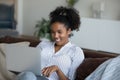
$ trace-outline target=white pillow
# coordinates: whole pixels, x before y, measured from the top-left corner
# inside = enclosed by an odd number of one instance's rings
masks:
[[[11,47],[9,48],[14,47],[20,46],[23,47],[28,47],[30,43],[30,42],[25,41],[23,42],[11,43],[7,44],[9,43],[0,43],[0,80],[4,80],[10,79],[8,80],[13,80],[15,79],[11,79],[15,77],[15,75],[7,70],[6,56],[7,55],[6,52],[6,48]],[[7,78],[8,79],[6,79],[6,78]]]
[[[5,43],[1,43],[0,46],[0,80],[7,80],[5,79],[6,77],[10,79],[8,80],[12,80],[9,78],[12,78],[16,76],[14,75],[7,70],[6,59],[6,55],[8,55],[4,52],[6,52],[6,48],[16,47],[19,46],[24,47],[28,47],[30,43],[31,42],[20,42],[16,43],[10,43],[12,44]],[[14,80],[14,79],[13,78],[13,80]]]
[[[8,47],[10,46],[5,46],[5,50],[4,50],[6,55],[7,67],[8,70],[19,72],[28,71],[30,71],[36,74],[36,75],[40,75],[40,71],[41,67],[40,68],[41,63],[40,65],[41,61],[41,56],[40,55],[41,49],[35,47],[23,46],[14,46]]]
[[[13,79],[15,76],[15,75],[9,71],[7,70],[6,59],[4,54],[1,50],[0,48],[0,80],[9,80],[7,79],[11,80],[15,80]]]
[[[36,74],[36,75],[40,75],[40,71],[41,67],[39,66],[41,66],[40,62],[41,64],[40,58],[41,60],[40,52],[42,51],[38,48],[34,47],[29,47],[29,42],[21,42],[17,43],[13,43],[11,44],[1,43],[0,46],[0,50],[4,52],[1,53],[2,56],[4,56],[4,62],[6,59],[6,63],[3,64],[1,61],[2,65],[7,66],[6,68],[5,66],[5,70],[9,70],[14,71],[21,72],[25,70],[30,71]]]
[[[22,42],[12,43],[0,43],[0,47],[1,51],[5,52],[5,48],[6,46],[10,47],[15,46],[19,46],[28,47],[30,44],[30,42],[26,41]]]

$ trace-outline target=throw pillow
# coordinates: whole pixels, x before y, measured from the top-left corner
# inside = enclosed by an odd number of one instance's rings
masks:
[[[77,68],[76,72],[76,76],[75,80],[83,80],[91,73],[97,68],[100,64],[109,59],[109,57],[105,57],[103,58],[86,58],[81,65]]]
[[[0,80],[14,80],[12,79],[16,76],[14,74],[7,70],[6,61],[5,53],[1,50],[1,47],[0,50]]]
[[[8,47],[17,46],[29,46],[30,44],[30,42],[25,41],[23,42],[11,43],[7,44],[9,43],[0,43],[0,49],[4,52],[5,51],[5,47],[8,46]]]
[[[17,47],[17,46],[28,47],[30,43],[30,42],[25,41],[25,42],[11,43],[10,44],[6,43],[0,43],[0,80],[15,80],[12,78],[15,78],[15,75],[11,72],[7,70],[6,57],[6,52],[5,54],[6,47],[14,47],[12,46]]]

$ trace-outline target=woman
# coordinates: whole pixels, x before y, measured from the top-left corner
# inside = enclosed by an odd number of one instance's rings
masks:
[[[51,35],[53,40],[52,42],[42,41],[37,47],[41,48],[42,50],[41,56],[42,68],[42,74],[47,77],[48,80],[74,80],[75,72],[77,68],[82,62],[84,58],[84,56],[83,52],[80,47],[78,47],[70,42],[69,39],[70,36],[72,31],[80,29],[79,28],[80,24],[80,20],[79,16],[78,11],[72,8],[61,7],[57,7],[55,10],[50,13],[50,27]]]
[[[41,55],[41,59],[42,65],[41,63],[42,71],[42,75],[46,77],[39,77],[38,80],[74,80],[75,76],[75,72],[77,68],[82,62],[84,58],[84,56],[83,52],[80,47],[78,47],[70,42],[69,39],[70,35],[71,37],[71,32],[75,30],[78,30],[80,25],[80,19],[77,10],[76,10],[72,8],[61,7],[57,7],[55,10],[50,13],[50,27],[51,35],[53,40],[51,42],[43,41],[37,46],[38,48],[42,49]],[[36,76],[31,72],[22,72],[13,80],[37,80]]]

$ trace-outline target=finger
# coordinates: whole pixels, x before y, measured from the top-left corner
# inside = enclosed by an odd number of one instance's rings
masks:
[[[47,69],[47,67],[45,67],[41,70],[43,70]]]
[[[48,77],[54,72],[50,71],[48,75]]]
[[[46,67],[42,69],[42,75],[44,73],[47,68],[48,67]]]
[[[48,77],[50,70],[49,68],[46,68],[43,73],[43,75]]]
[[[42,73],[45,73],[43,72],[47,69],[42,69]]]
[[[53,66],[49,66],[51,67],[48,67],[47,76],[48,78],[54,71],[55,73],[55,68]]]

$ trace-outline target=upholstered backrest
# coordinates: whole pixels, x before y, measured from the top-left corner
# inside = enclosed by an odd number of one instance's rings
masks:
[[[0,39],[0,43],[13,43],[25,41],[29,41],[30,43],[30,45],[28,46],[35,47],[40,43],[40,40],[29,39],[17,37],[6,36],[1,38]]]
[[[86,58],[99,58],[108,57],[112,58],[117,56],[118,54],[110,52],[100,51],[88,49],[83,48],[84,53]]]

